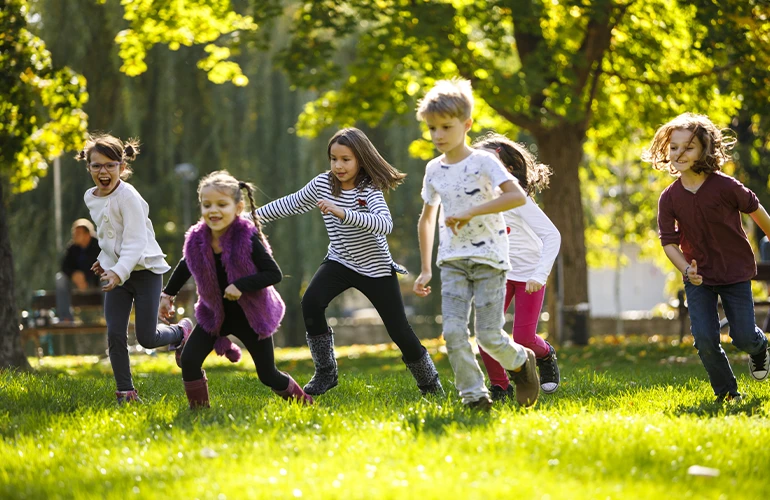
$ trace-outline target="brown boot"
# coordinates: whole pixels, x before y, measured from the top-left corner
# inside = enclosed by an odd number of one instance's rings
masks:
[[[209,397],[207,379],[205,375],[205,371],[202,371],[203,375],[201,379],[193,381],[184,381],[184,387],[189,403],[190,409],[205,408],[209,408]]]
[[[289,386],[284,390],[280,391],[272,389],[279,396],[286,400],[293,400],[305,405],[312,405],[314,402],[313,398],[300,387],[290,375],[284,373],[289,379]]]
[[[526,347],[527,361],[516,371],[508,370],[509,378],[515,384],[517,402],[521,405],[527,407],[534,405],[536,403],[540,389],[540,385],[537,372],[536,357],[533,351]]]

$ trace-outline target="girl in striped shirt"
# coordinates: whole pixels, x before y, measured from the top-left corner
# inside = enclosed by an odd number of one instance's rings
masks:
[[[310,395],[323,394],[338,384],[337,366],[334,353],[333,331],[327,324],[324,313],[329,303],[348,288],[355,288],[364,294],[380,314],[389,335],[402,352],[402,358],[423,394],[443,392],[436,369],[426,350],[420,343],[406,317],[397,274],[405,274],[405,270],[393,261],[386,238],[393,228],[393,222],[382,192],[400,185],[406,175],[393,167],[383,158],[363,132],[355,128],[346,128],[336,133],[329,142],[327,152],[331,169],[315,177],[299,191],[274,201],[258,209],[257,216],[267,222],[307,212],[315,208],[321,211],[330,241],[327,256],[312,279],[302,299],[302,307],[308,342],[316,372],[304,389]]]

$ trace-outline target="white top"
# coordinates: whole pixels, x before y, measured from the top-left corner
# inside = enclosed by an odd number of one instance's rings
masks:
[[[361,189],[342,190],[339,197],[332,196],[329,173],[325,172],[315,177],[299,191],[269,203],[257,209],[257,215],[266,222],[303,213],[317,208],[316,203],[320,200],[331,201],[344,210],[346,216],[342,220],[330,213],[322,215],[330,241],[326,258],[337,262],[365,276],[375,278],[390,276],[394,270],[400,273],[406,273],[405,269],[395,263],[390,253],[386,237],[392,230],[393,222],[382,192],[370,185]]]
[[[477,206],[493,200],[500,195],[499,186],[508,181],[518,182],[504,167],[494,154],[480,150],[474,150],[466,159],[454,164],[445,164],[443,155],[432,160],[427,164],[422,190],[422,198],[425,203],[432,206],[441,203],[439,218],[439,244],[437,264],[441,265],[445,260],[468,259],[504,270],[510,269],[506,228],[502,214],[498,213],[483,215],[475,217],[455,235],[450,228],[445,225],[445,218],[462,212],[473,206]]]
[[[532,279],[544,286],[560,248],[561,238],[558,230],[546,215],[531,198],[527,195],[526,203],[522,206],[510,210],[503,213],[508,232],[509,256],[511,269],[507,274],[507,280],[525,282]]]
[[[98,260],[102,268],[106,271],[112,270],[120,279],[120,285],[124,284],[134,270],[149,270],[156,274],[165,274],[170,268],[156,239],[152,223],[149,218],[149,206],[134,187],[122,180],[115,190],[107,196],[99,197],[94,195],[95,188],[87,190],[84,196],[84,200],[90,212],[91,219],[96,223],[98,241],[101,249]]]

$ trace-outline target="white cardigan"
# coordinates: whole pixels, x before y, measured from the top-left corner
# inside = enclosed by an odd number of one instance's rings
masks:
[[[525,282],[532,279],[544,286],[560,248],[561,238],[558,230],[546,215],[528,195],[526,203],[521,206],[502,213],[508,230],[509,252],[509,259],[512,269],[506,274],[507,280]]]
[[[114,191],[107,196],[99,197],[94,195],[95,188],[87,190],[84,196],[84,200],[90,212],[91,219],[96,223],[98,240],[101,250],[98,261],[105,271],[111,270],[116,273],[120,279],[120,285],[124,284],[134,270],[149,270],[156,274],[165,274],[170,268],[156,239],[152,223],[149,218],[149,206],[134,187],[122,180]]]

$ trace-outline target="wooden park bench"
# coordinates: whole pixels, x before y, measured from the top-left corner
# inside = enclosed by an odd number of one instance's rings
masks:
[[[30,310],[22,312],[22,321],[20,328],[22,345],[26,345],[28,341],[34,342],[35,347],[38,358],[42,358],[44,352],[41,345],[40,338],[46,335],[72,335],[102,333],[106,334],[106,324],[103,314],[103,293],[98,289],[72,290],[71,301],[75,318],[73,322],[59,322],[52,313],[56,306],[56,290],[38,290],[33,293]],[[183,307],[188,311],[192,312],[192,305],[196,296],[195,287],[190,284],[184,287],[177,296],[174,307]]]

